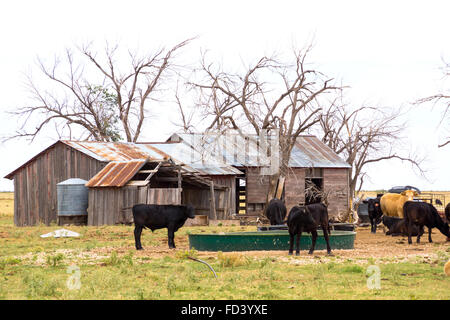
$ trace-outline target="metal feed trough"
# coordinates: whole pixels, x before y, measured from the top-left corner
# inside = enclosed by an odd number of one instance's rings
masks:
[[[290,237],[286,230],[271,230],[267,231],[243,232],[212,234],[189,234],[189,247],[199,251],[221,251],[225,252],[234,251],[277,250],[288,250]],[[329,238],[331,249],[353,249],[356,232],[350,231],[343,231],[333,230]],[[303,233],[300,242],[300,250],[308,250],[311,245],[311,235],[308,233]],[[318,234],[315,249],[320,250],[326,249],[326,243],[321,230],[318,230]]]

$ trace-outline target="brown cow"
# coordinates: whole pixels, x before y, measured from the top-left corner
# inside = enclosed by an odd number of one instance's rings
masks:
[[[387,216],[394,217],[403,218],[403,206],[406,201],[413,201],[414,196],[418,196],[417,191],[411,190],[404,190],[401,194],[393,193],[387,193],[382,196],[380,200],[380,204],[383,214]]]

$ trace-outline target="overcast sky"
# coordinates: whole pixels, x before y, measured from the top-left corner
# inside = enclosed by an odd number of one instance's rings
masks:
[[[0,56],[0,90],[1,96],[0,137],[16,131],[18,123],[3,112],[25,105],[29,95],[24,86],[25,74],[36,69],[36,56],[51,59],[68,47],[88,41],[101,44],[106,40],[120,42],[123,46],[138,47],[143,50],[173,45],[187,38],[198,37],[185,52],[185,60],[193,63],[198,61],[200,49],[208,49],[217,57],[227,63],[240,63],[275,52],[290,51],[293,44],[300,46],[314,40],[314,48],[309,59],[325,74],[340,80],[351,88],[346,92],[346,100],[355,105],[367,104],[393,107],[408,106],[417,99],[433,94],[442,88],[442,58],[450,62],[449,20],[450,5],[448,1],[264,1],[109,1],[24,1],[4,2],[0,14],[1,45]],[[368,173],[371,179],[365,182],[364,189],[380,189],[399,185],[412,184],[423,190],[450,190],[450,144],[438,150],[437,145],[444,137],[443,127],[438,127],[442,108],[437,106],[424,105],[409,109],[406,133],[409,140],[403,148],[428,155],[428,159],[424,166],[427,171],[427,180],[420,176],[408,165],[395,160],[377,164],[371,167]],[[50,132],[36,138],[32,145],[24,140],[14,140],[1,145],[0,176],[3,177],[54,142],[55,137]],[[154,117],[146,126],[143,140],[163,140],[174,130],[166,110],[151,110]],[[0,190],[13,190],[12,181],[0,179]]]

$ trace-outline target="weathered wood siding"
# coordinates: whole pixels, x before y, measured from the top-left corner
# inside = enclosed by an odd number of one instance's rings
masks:
[[[261,168],[255,168],[251,167],[246,169],[246,215],[258,215],[262,213],[264,206],[266,202],[267,194],[269,190],[269,180],[270,176],[262,175],[260,174]]]
[[[305,200],[305,168],[290,168],[286,176],[285,183],[285,203],[288,213],[293,206],[300,204],[304,204]]]
[[[57,220],[57,183],[64,181],[70,178],[77,178],[88,180],[104,167],[105,164],[61,143],[57,143],[51,148],[47,150],[27,165],[16,172],[14,176],[14,196],[15,200],[14,217],[14,222],[16,226],[29,226],[43,223],[47,225]]]
[[[323,187],[325,192],[331,191],[328,198],[329,203],[328,208],[329,216],[332,217],[348,211],[349,207],[349,170],[345,168],[323,168]]]
[[[224,186],[228,188],[218,193],[219,200],[215,202],[220,205],[220,209],[224,208],[223,215],[218,214],[218,219],[229,219],[232,214],[236,213],[236,176],[208,176],[213,181],[215,185]],[[220,200],[220,196],[224,196],[223,200]],[[218,208],[216,205],[216,210]]]
[[[88,224],[93,226],[106,225],[110,225],[126,223],[132,223],[132,214],[131,207],[138,203],[157,204],[163,205],[168,204],[172,204],[176,205],[181,204],[181,189],[175,188],[154,188],[142,187],[126,186],[119,188],[89,188]]]
[[[214,219],[213,214],[211,211],[210,194],[210,190],[202,189],[197,189],[183,188],[182,197],[182,204],[189,204],[193,206],[195,210],[195,215],[207,215],[210,219]],[[229,205],[230,201],[228,199],[230,198],[228,190],[214,190],[215,202],[215,206],[217,219],[229,219],[231,216],[231,209]]]

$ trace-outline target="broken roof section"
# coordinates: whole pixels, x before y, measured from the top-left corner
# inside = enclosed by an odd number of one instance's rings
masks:
[[[191,134],[181,133],[179,134],[174,134],[167,140],[174,142],[181,142],[195,149],[201,154],[208,154],[220,159],[226,163],[238,167],[257,167],[269,165],[269,159],[263,156],[259,146],[265,143],[278,143],[277,138],[266,137],[264,142],[256,135],[242,135],[238,133],[232,133],[220,134],[216,133],[198,134]],[[290,167],[300,167],[304,168],[308,167],[329,168],[350,168],[351,166],[339,157],[335,152],[316,137],[308,135],[298,137],[291,153],[289,164]]]
[[[203,155],[194,149],[182,143],[124,143],[116,142],[62,141],[64,143],[100,161],[108,162],[111,161],[122,161],[141,160],[146,159],[150,161],[166,161],[170,159],[177,165],[182,165],[187,172],[195,173],[201,175],[236,175],[243,174],[239,170],[209,155]]]
[[[121,186],[125,178],[139,170],[136,166],[142,165],[145,161],[150,162],[173,161],[174,165],[178,165],[183,167],[183,172],[199,175],[238,175],[243,173],[238,170],[212,157],[204,157],[195,150],[182,143],[137,143],[115,142],[75,141],[63,140],[59,140],[33,157],[10,173],[5,178],[12,179],[17,171],[27,165],[46,151],[60,142],[75,149],[101,162],[115,162],[108,165],[99,177],[95,183],[102,183],[101,179],[112,181],[115,174],[120,172],[120,176],[115,178],[114,184]],[[126,166],[125,162],[130,162]]]
[[[100,171],[86,183],[86,187],[122,187],[144,166],[147,161],[145,160],[132,160],[128,161],[114,161],[110,162]]]

